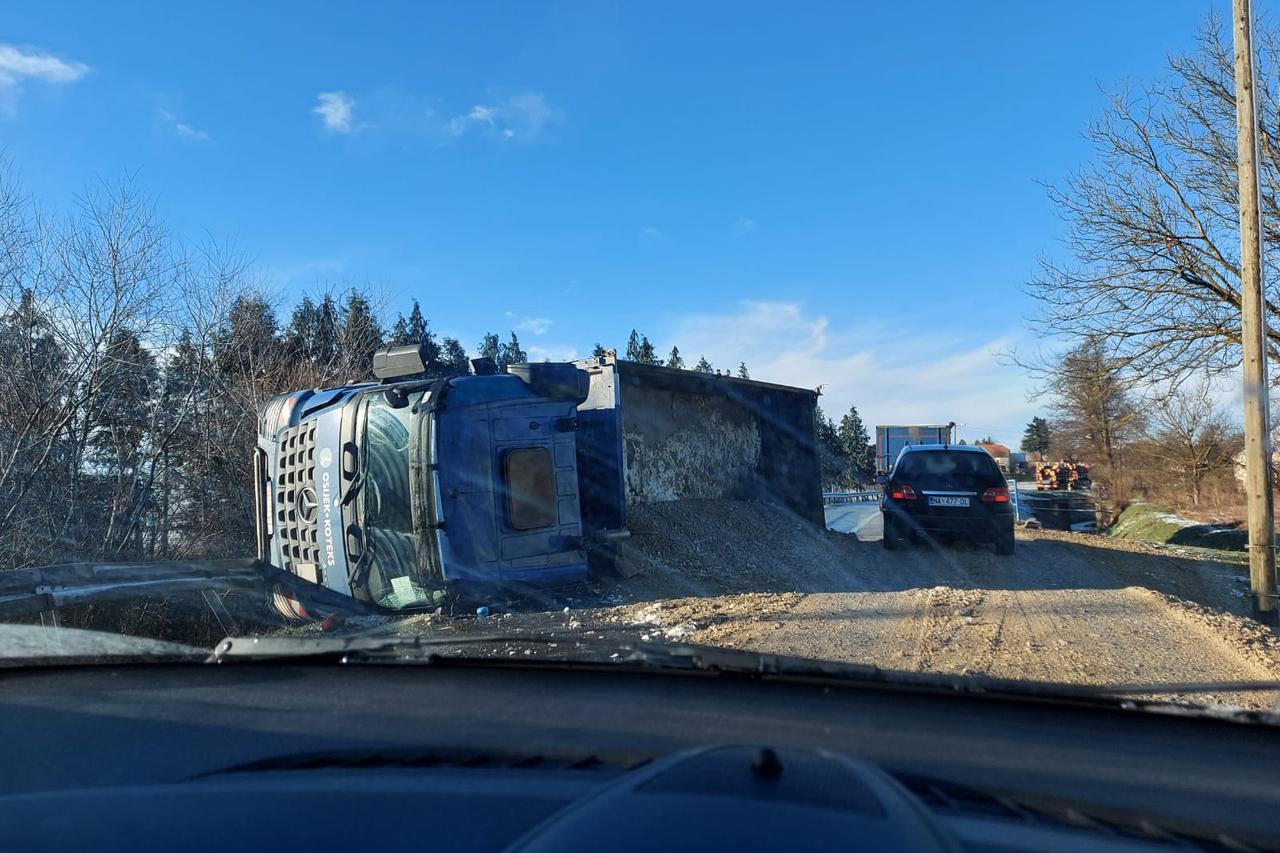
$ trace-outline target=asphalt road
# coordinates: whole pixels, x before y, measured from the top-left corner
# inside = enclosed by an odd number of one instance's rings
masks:
[[[879,541],[882,537],[883,531],[882,518],[877,502],[828,506],[825,510],[827,527],[831,530],[844,533],[854,533],[860,541]],[[1023,492],[1035,492],[1034,484],[1021,483],[1018,489]],[[1024,506],[1020,505],[1019,517],[1025,519],[1028,515]]]
[[[860,541],[879,541],[883,534],[882,517],[878,503],[858,503],[830,506],[825,509],[827,529],[839,532],[855,534]]]

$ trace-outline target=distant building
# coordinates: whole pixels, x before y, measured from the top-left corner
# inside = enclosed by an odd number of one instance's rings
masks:
[[[986,451],[991,455],[1001,470],[1008,472],[1010,464],[1010,450],[1007,446],[997,443],[978,443],[977,446]]]

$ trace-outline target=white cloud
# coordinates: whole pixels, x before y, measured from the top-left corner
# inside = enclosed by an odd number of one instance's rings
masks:
[[[579,356],[576,348],[569,346],[548,345],[548,346],[529,345],[526,349],[530,362],[551,361],[555,362],[576,360]]]
[[[77,81],[90,71],[90,67],[84,63],[64,60],[31,48],[24,49],[8,44],[0,43],[0,106],[7,111],[12,109],[25,82],[36,81],[51,84],[65,84]]]
[[[741,216],[735,221],[735,230],[738,234],[743,235],[754,233],[758,228],[758,222],[754,219],[749,217]]]
[[[171,128],[177,136],[207,142],[212,140],[208,133],[180,119],[174,113],[162,108],[157,111],[158,118]]]
[[[652,226],[645,226],[640,229],[640,235],[645,238],[657,242],[661,242],[665,240],[665,234],[659,229]]]
[[[460,136],[470,131],[477,130],[493,134],[502,139],[534,140],[559,116],[541,93],[529,92],[506,97],[490,104],[476,104],[465,114],[456,116],[448,121],[446,129],[451,135]]]
[[[718,368],[733,368],[745,360],[753,378],[809,388],[822,387],[821,407],[836,420],[854,404],[866,424],[958,422],[961,438],[991,433],[999,440],[1017,443],[1026,421],[1043,407],[1027,402],[1029,382],[1021,370],[1001,365],[997,353],[1012,349],[1021,333],[1015,330],[994,333],[977,342],[944,333],[915,332],[893,326],[834,328],[826,316],[806,312],[802,306],[789,303],[748,302],[726,314],[689,317],[677,325],[662,350],[676,342],[687,363],[695,363],[702,354]]]
[[[321,117],[326,130],[336,133],[351,133],[355,100],[341,90],[332,92],[321,93],[317,96],[318,104],[311,111]]]
[[[12,86],[27,78],[52,83],[65,83],[74,82],[84,76],[91,69],[84,63],[62,60],[48,53],[29,52],[8,44],[0,44],[0,86]]]
[[[546,333],[554,323],[550,318],[518,315],[512,312],[506,312],[506,317],[513,330],[519,332],[528,332],[536,336],[540,336]]]

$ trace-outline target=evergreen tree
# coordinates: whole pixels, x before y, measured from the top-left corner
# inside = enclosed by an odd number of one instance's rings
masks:
[[[823,487],[837,489],[845,487],[849,463],[845,455],[835,423],[827,416],[820,407],[815,407],[815,430]]]
[[[1050,446],[1050,428],[1046,419],[1036,416],[1028,423],[1019,447],[1023,452],[1047,454]]]
[[[251,379],[264,376],[275,366],[277,351],[277,323],[273,308],[260,296],[252,294],[238,296],[231,305],[226,326],[221,330],[215,343],[215,364],[220,373],[230,377]]]
[[[874,455],[869,435],[855,407],[851,407],[849,412],[842,417],[838,430],[840,443],[843,453],[849,464],[849,477],[858,484],[869,482],[874,474]]]
[[[670,368],[681,369],[685,369],[685,363],[679,352],[678,347],[673,345],[665,366]]]
[[[415,298],[407,323],[408,343],[431,342],[433,337],[428,328],[428,324],[422,313],[419,302]]]
[[[284,333],[283,345],[285,358],[293,365],[312,361],[314,357],[314,348],[319,315],[319,309],[310,297],[304,296],[294,309],[288,329]]]
[[[749,379],[750,375],[747,367],[744,362],[741,362],[737,371],[737,377],[744,379]]]
[[[626,360],[636,362],[643,362],[640,336],[635,329],[632,329],[628,340],[625,357]]]
[[[340,334],[341,350],[348,380],[361,380],[372,376],[372,361],[374,352],[383,346],[383,334],[367,298],[358,291],[352,290],[348,296]]]
[[[713,367],[711,363],[706,360],[705,356],[700,356],[700,358],[694,369],[695,371],[709,374],[713,372]]]
[[[604,358],[607,354],[606,348],[601,344],[597,342],[594,346],[592,353],[592,357],[597,358]]]
[[[387,342],[388,346],[402,346],[407,345],[412,342],[408,327],[408,322],[402,313],[397,315],[397,318],[388,333]]]
[[[655,348],[646,336],[642,336],[639,345],[638,352],[638,356],[635,360],[643,364],[652,365],[657,365],[661,363],[656,356]]]
[[[442,339],[440,348],[441,354],[440,358],[444,376],[460,376],[469,374],[469,361],[466,351],[457,339],[452,337],[446,337]]]
[[[327,366],[336,364],[340,353],[339,339],[340,335],[340,325],[339,310],[332,295],[326,294],[317,308],[313,347],[313,358],[316,363]]]

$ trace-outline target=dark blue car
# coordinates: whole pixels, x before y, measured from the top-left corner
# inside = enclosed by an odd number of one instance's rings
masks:
[[[883,544],[886,549],[894,550],[914,542],[932,543],[958,539],[991,543],[999,555],[1013,554],[1015,514],[1006,480],[990,455],[980,448],[968,446],[922,445],[903,448],[896,461],[886,484],[882,506],[884,530]]]

